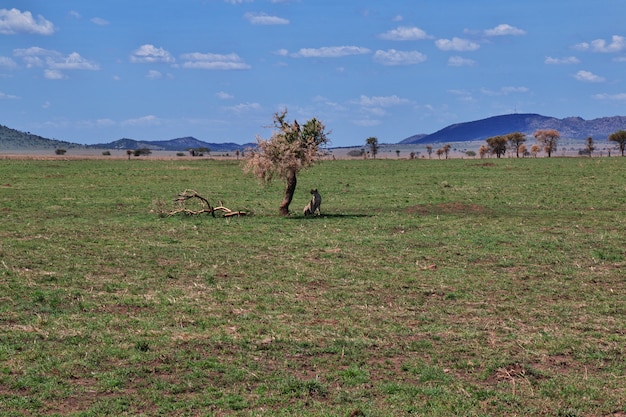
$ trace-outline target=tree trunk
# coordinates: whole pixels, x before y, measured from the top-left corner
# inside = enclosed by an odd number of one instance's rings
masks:
[[[287,181],[284,197],[279,209],[281,215],[285,216],[289,216],[289,206],[293,198],[295,191],[297,183],[296,175],[296,171],[294,169],[290,169],[287,174],[286,183]]]

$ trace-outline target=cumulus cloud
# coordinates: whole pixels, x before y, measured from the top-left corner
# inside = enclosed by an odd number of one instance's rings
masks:
[[[519,36],[524,35],[527,33],[523,30],[507,24],[501,24],[492,29],[488,29],[484,31],[484,35],[489,37],[504,36]]]
[[[290,55],[297,58],[332,58],[356,55],[367,54],[371,52],[368,48],[353,46],[335,46],[333,47],[309,48],[301,48],[298,52]]]
[[[166,50],[162,48],[158,48],[153,45],[149,44],[144,44],[132,53],[130,57],[130,61],[134,63],[172,63],[176,61],[171,54]]]
[[[101,68],[96,62],[85,59],[79,54],[74,52],[66,56],[55,50],[50,50],[38,47],[32,47],[24,49],[15,49],[13,52],[14,56],[19,57],[23,60],[28,68],[45,68],[44,73],[45,78],[53,80],[63,79],[67,77],[60,71],[71,70],[88,70],[95,71]]]
[[[574,78],[580,81],[587,82],[598,83],[606,81],[606,79],[591,72],[583,70],[579,70],[574,76]]]
[[[427,60],[427,56],[417,51],[398,51],[394,49],[391,49],[386,51],[380,50],[376,51],[373,58],[375,61],[388,66],[410,65],[422,63]]]
[[[196,69],[221,70],[245,70],[251,68],[244,60],[234,53],[228,54],[219,54],[194,52],[181,55],[181,57],[185,62],[182,64],[183,68]]]
[[[55,29],[53,24],[42,16],[38,15],[36,19],[33,17],[31,12],[27,11],[22,12],[15,8],[9,9],[0,9],[0,34],[8,34],[29,33],[43,35],[50,35],[54,33]]]
[[[435,41],[435,45],[441,50],[448,51],[473,51],[477,50],[481,47],[478,43],[465,39],[455,37],[452,39],[440,39]]]
[[[264,13],[254,13],[248,12],[244,16],[251,24],[258,25],[286,25],[290,23],[290,20],[275,16],[271,16]]]
[[[622,36],[617,35],[613,35],[610,42],[603,39],[597,39],[590,42],[585,42],[575,45],[574,47],[579,50],[586,51],[606,53],[612,53],[621,52],[626,50],[626,38]]]
[[[382,39],[398,41],[417,40],[421,40],[431,38],[425,31],[417,27],[410,27],[402,26],[384,33],[378,36]]]
[[[570,57],[559,58],[547,57],[546,58],[544,62],[545,64],[552,65],[563,65],[576,64],[580,63],[580,60],[574,56],[570,56]]]
[[[476,63],[476,61],[458,56],[453,56],[448,59],[448,65],[450,66],[457,67],[470,66],[474,66]]]

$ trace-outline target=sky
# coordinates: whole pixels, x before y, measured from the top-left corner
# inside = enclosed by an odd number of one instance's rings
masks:
[[[372,135],[381,143],[396,143],[415,134],[432,133],[452,124],[512,113],[535,113],[559,118],[577,116],[588,119],[626,114],[626,1],[620,0],[121,0],[0,0],[0,124],[49,138],[84,144],[106,143],[122,138],[142,140],[166,140],[188,136],[212,143],[232,142],[243,144],[270,137],[273,114],[286,110],[288,120],[320,119],[330,132],[331,146],[361,146]]]

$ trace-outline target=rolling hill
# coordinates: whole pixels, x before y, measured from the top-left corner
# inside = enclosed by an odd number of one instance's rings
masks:
[[[606,140],[610,134],[619,130],[626,129],[626,116],[607,117],[590,120],[585,120],[579,117],[571,117],[562,119],[534,114],[507,114],[464,123],[454,124],[429,135],[424,136],[418,135],[412,136],[399,143],[406,144],[421,144],[445,142],[459,142],[484,140],[490,137],[516,132],[521,132],[531,136],[537,129],[557,129],[563,138],[574,139],[585,139],[590,136],[596,140]]]
[[[193,137],[183,137],[164,141],[141,141],[125,138],[113,142],[91,145],[89,145],[90,148],[103,149],[128,149],[132,150],[144,148],[152,150],[177,151],[186,151],[195,148],[208,148],[212,152],[223,152],[230,151],[243,150],[256,145],[251,143],[241,145],[234,143],[210,143],[199,140]]]
[[[85,149],[87,146],[74,143],[53,139],[49,139],[26,132],[19,131],[0,124],[0,151],[34,150],[61,149]]]

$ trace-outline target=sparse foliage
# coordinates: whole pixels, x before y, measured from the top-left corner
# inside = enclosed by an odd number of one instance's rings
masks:
[[[426,150],[429,156],[429,159],[431,159],[431,156],[433,152],[433,146],[431,145],[427,145],[426,148]]]
[[[540,129],[535,132],[534,136],[539,143],[543,148],[543,149],[548,155],[548,157],[551,157],[552,153],[556,151],[557,149],[558,140],[560,139],[560,134],[557,130],[553,129]]]
[[[489,152],[489,148],[485,145],[483,143],[479,149],[479,154],[481,159],[485,159],[484,158]]]
[[[626,131],[624,130],[620,130],[618,131],[613,133],[608,137],[608,141],[615,142],[620,151],[622,156],[624,156],[624,154],[626,147]]]
[[[266,183],[271,182],[277,175],[286,182],[285,194],[279,208],[280,215],[289,215],[289,206],[293,198],[297,182],[296,176],[301,170],[309,167],[321,158],[321,148],[329,142],[325,125],[320,121],[314,118],[301,125],[295,120],[291,123],[286,119],[287,110],[274,114],[274,126],[276,130],[270,139],[266,140],[257,137],[257,147],[247,152],[245,170],[252,173]]]
[[[448,159],[450,150],[451,150],[451,145],[449,144],[445,144],[442,149],[445,156],[445,159]]]

